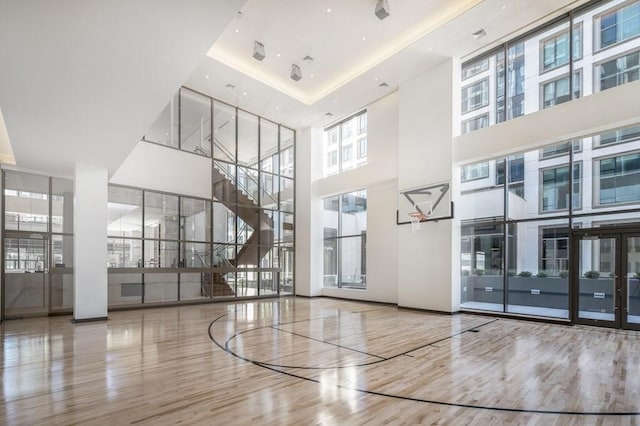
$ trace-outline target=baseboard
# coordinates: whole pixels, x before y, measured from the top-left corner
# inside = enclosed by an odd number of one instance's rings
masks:
[[[456,315],[460,314],[460,311],[451,312],[438,310],[427,309],[411,307],[402,306],[398,305],[398,309],[402,310],[419,311],[417,312],[429,313],[445,315]]]
[[[81,319],[72,318],[70,321],[74,324],[79,324],[93,322],[104,321],[108,320],[108,317],[104,317],[85,318]]]

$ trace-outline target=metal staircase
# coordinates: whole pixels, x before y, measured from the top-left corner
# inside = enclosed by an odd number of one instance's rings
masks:
[[[212,174],[213,190],[213,198],[223,204],[239,218],[244,222],[236,232],[236,238],[250,229],[251,233],[233,259],[226,259],[214,250],[215,258],[223,261],[223,267],[234,268],[241,266],[249,266],[258,267],[262,258],[267,254],[273,245],[274,239],[273,221],[260,206],[257,192],[259,187],[257,179],[252,175],[244,174],[241,179],[236,179],[235,169],[227,170],[226,163],[214,161]],[[201,294],[208,297],[217,296],[231,296],[236,294],[228,284],[225,277],[230,272],[206,272],[201,275]],[[214,137],[213,143],[230,161],[234,162],[234,156]],[[194,149],[195,153],[210,157],[210,153],[199,145]],[[277,205],[278,199],[271,194],[263,194]],[[206,263],[204,259],[200,256],[201,262]],[[255,187],[255,191],[250,190]]]

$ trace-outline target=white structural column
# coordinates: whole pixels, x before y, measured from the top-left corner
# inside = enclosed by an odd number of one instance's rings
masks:
[[[320,176],[322,163],[322,129],[316,128],[306,128],[296,133],[296,190],[295,247],[295,280],[296,294],[303,296],[316,296],[321,294],[322,284],[322,265],[323,253],[321,204],[321,200],[313,197],[311,189],[311,183]]]
[[[81,321],[106,319],[107,315],[108,290],[107,283],[107,255],[108,187],[108,172],[106,168],[82,164],[76,164],[75,170],[74,249],[74,321]]]
[[[453,60],[448,60],[401,86],[399,92],[398,191],[452,180],[452,162]],[[452,283],[453,220],[444,221],[422,223],[421,230],[414,233],[409,225],[398,226],[398,306],[446,312],[452,312],[458,309],[459,292]]]

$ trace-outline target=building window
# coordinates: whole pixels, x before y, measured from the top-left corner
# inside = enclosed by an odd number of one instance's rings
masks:
[[[365,136],[364,138],[360,138],[358,141],[358,159],[366,158],[367,156],[367,139]]]
[[[462,65],[462,80],[465,80],[473,76],[485,71],[489,69],[489,58],[484,58],[477,61],[467,64]]]
[[[598,186],[597,190],[598,200],[598,204],[602,206],[624,203],[636,202],[640,201],[640,152],[616,157],[608,158],[599,160],[597,166],[599,177],[596,182]]]
[[[599,75],[599,87],[601,91],[605,90],[638,80],[640,77],[640,50],[621,57],[596,65],[596,75]]]
[[[337,157],[338,159],[337,151],[334,150],[334,151],[329,152],[327,156],[327,167],[332,167],[336,166],[338,162]]]
[[[509,159],[509,183],[513,183],[524,182],[524,156],[517,156]],[[504,168],[505,160],[501,160],[496,162],[496,185],[503,185],[505,180],[505,166]]]
[[[488,127],[489,123],[489,115],[488,113],[463,121],[462,124],[462,135],[478,129]]]
[[[337,143],[338,141],[338,127],[335,127],[327,131],[328,138],[327,136],[327,141],[328,145],[333,145]]]
[[[626,127],[628,128],[619,129],[607,132],[594,136],[595,141],[597,146],[612,145],[610,144],[623,143],[630,142],[635,140],[640,139],[640,126]]]
[[[367,190],[362,190],[324,199],[323,220],[324,237],[323,272],[323,287],[366,289],[366,239],[367,217]]]
[[[565,142],[548,146],[542,148],[540,158],[544,159],[556,157],[564,155],[568,155],[572,147],[574,154],[581,151],[581,140],[577,140],[572,142]]]
[[[566,102],[572,99],[570,92],[568,75],[565,76],[542,85],[542,98],[543,108],[547,108],[559,104]],[[574,74],[573,89],[573,98],[575,99],[580,98],[581,92],[581,72],[577,70]]]
[[[357,116],[358,130],[358,135],[361,135],[367,132],[367,114],[365,111],[364,113]]]
[[[635,2],[609,13],[602,15],[596,19],[596,24],[598,29],[599,39],[599,48],[601,49],[624,41],[640,35],[640,2]]]
[[[353,145],[349,144],[351,145],[344,146],[342,152],[342,160],[343,164],[346,162],[351,161],[353,156],[352,154],[353,152]]]
[[[486,178],[489,176],[489,162],[484,162],[465,166],[461,167],[461,178],[463,182],[479,179]]]
[[[557,276],[568,271],[569,253],[569,237],[567,228],[543,228],[540,233],[541,235],[541,247],[542,255],[540,259],[540,264],[539,269],[549,276]]]
[[[568,175],[569,165],[559,167],[541,170],[541,212],[549,212],[563,210],[567,210],[569,203],[569,173]],[[580,163],[575,163],[573,169],[573,209],[581,207],[580,186]]]
[[[489,82],[487,78],[465,87],[462,90],[462,114],[482,107],[488,105],[489,91]]]
[[[352,169],[366,165],[367,159],[367,111],[362,111],[345,119],[325,130],[324,135],[324,157],[326,160],[323,174],[325,177],[337,174]]]
[[[558,35],[552,37],[541,42],[541,71],[544,72],[569,63],[569,31],[567,30]],[[576,25],[573,31],[573,59],[578,61],[582,56],[582,25]]]

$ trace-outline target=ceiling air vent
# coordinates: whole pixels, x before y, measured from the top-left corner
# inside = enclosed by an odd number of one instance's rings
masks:
[[[389,87],[389,85],[385,82],[380,83],[378,86],[381,87]]]
[[[237,87],[232,84],[226,84],[226,86],[225,86],[227,89],[232,91],[236,89],[236,88]]]
[[[302,60],[307,63],[310,63],[314,61],[314,58],[308,55],[306,55]]]
[[[326,115],[324,116],[329,117],[333,117],[333,114],[329,112],[328,112],[324,114]]]

